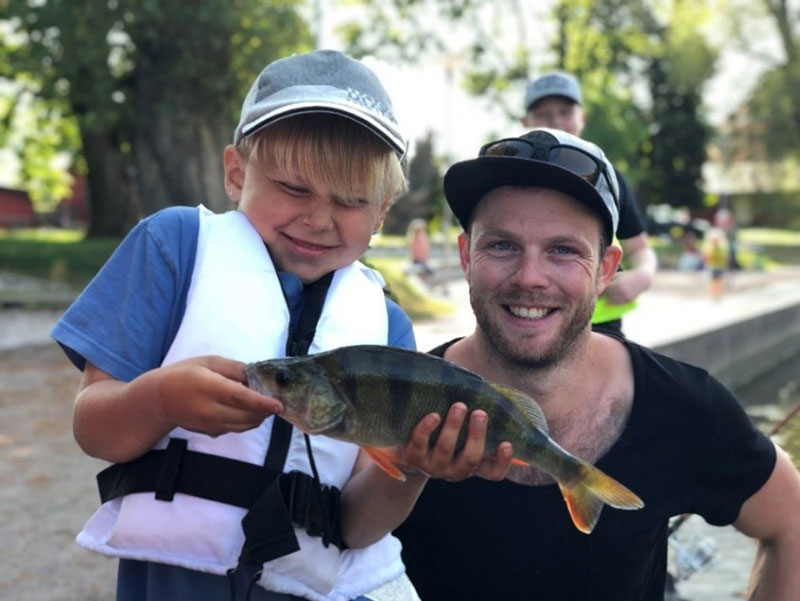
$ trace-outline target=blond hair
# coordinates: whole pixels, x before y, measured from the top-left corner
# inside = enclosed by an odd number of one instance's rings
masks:
[[[344,203],[357,204],[364,200],[377,204],[390,200],[406,189],[406,178],[399,158],[391,148],[374,133],[351,119],[331,113],[312,113],[298,115],[277,121],[241,141],[236,148],[246,161],[252,156],[272,164],[285,173],[302,173],[310,185],[323,186]]]

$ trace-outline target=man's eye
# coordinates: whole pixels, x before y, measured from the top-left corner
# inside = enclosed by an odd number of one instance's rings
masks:
[[[555,247],[554,252],[561,255],[574,254],[575,252],[576,251],[572,248],[567,246],[559,246]]]
[[[491,244],[491,247],[494,249],[503,251],[512,249],[511,248],[511,244],[509,242],[505,241],[498,241]]]

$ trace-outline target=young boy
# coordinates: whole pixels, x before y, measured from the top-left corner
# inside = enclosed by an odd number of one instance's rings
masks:
[[[393,481],[360,455],[358,447],[318,436],[309,439],[278,418],[282,404],[245,387],[244,363],[278,356],[312,353],[350,344],[386,344],[414,348],[410,320],[383,293],[380,278],[357,261],[382,222],[393,196],[406,185],[400,162],[406,146],[392,114],[390,101],[375,75],[362,64],[334,51],[319,51],[277,60],[260,73],[244,102],[233,145],[224,148],[225,190],[239,210],[216,216],[203,208],[171,207],[140,222],[53,330],[53,336],[84,374],[74,407],[74,438],[87,454],[115,463],[98,476],[103,503],[78,536],[78,544],[120,559],[117,599],[354,599],[392,582],[400,599],[417,597],[405,578],[398,541],[388,534],[406,516],[427,479],[423,473],[410,473],[405,482]],[[438,421],[432,417],[418,428],[423,444]],[[434,464],[416,463],[428,473],[436,472]]]

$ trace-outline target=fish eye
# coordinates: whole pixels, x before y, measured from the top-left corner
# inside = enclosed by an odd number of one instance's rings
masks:
[[[283,386],[289,383],[290,379],[291,379],[288,370],[282,369],[275,372],[275,380],[277,384]]]

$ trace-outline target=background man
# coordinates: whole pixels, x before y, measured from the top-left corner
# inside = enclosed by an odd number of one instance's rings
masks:
[[[616,236],[624,252],[626,270],[619,272],[604,292],[593,319],[595,326],[618,332],[622,329],[620,315],[632,307],[625,307],[650,287],[657,265],[657,258],[648,241],[644,222],[631,189],[624,177],[614,168],[619,185],[620,216]],[[530,82],[526,89],[525,102],[526,113],[522,119],[523,125],[530,128],[548,127],[564,131],[579,138],[585,126],[585,113],[583,109],[580,85],[573,75],[560,71],[555,71],[544,75]]]
[[[529,467],[511,466],[504,480],[496,481],[501,459],[487,478],[467,478],[461,483],[430,479],[409,519],[397,531],[409,575],[423,599],[450,600],[525,599],[570,600],[664,600],[669,518],[695,512],[714,525],[732,525],[760,542],[752,600],[795,601],[800,587],[800,514],[800,476],[787,456],[753,426],[735,397],[705,371],[668,358],[627,340],[591,330],[590,321],[597,298],[614,278],[622,251],[610,244],[617,222],[616,181],[610,164],[597,146],[560,131],[538,129],[518,138],[486,144],[477,159],[456,163],[444,177],[445,198],[464,229],[459,239],[460,257],[477,323],[474,333],[430,351],[497,383],[521,390],[537,400],[547,418],[551,437],[569,452],[592,463],[643,499],[644,509],[623,511],[605,507],[593,532],[586,536],[573,527],[557,486],[544,474]],[[449,416],[440,435],[454,441],[451,429],[460,425]],[[428,448],[426,439],[412,441],[410,448]]]

